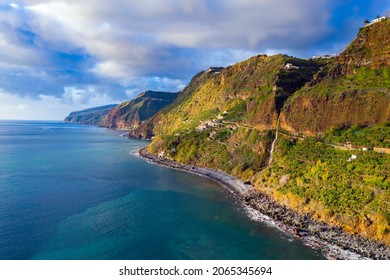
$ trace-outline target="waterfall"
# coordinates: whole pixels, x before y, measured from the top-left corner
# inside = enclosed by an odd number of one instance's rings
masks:
[[[281,117],[278,117],[277,125],[276,130],[275,138],[272,143],[271,147],[269,160],[268,165],[269,167],[271,164],[273,159],[273,155],[275,148],[275,144],[278,138],[279,122],[279,118]]]

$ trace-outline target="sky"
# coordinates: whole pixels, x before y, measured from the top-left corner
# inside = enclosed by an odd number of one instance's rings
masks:
[[[264,53],[270,55],[281,53],[308,59],[312,55],[340,53],[356,35],[365,20],[390,12],[390,1],[386,0],[181,0],[65,0],[0,0],[0,119],[61,120],[70,112],[96,106],[118,103],[132,99],[145,90],[179,91],[184,88],[195,74],[212,66],[227,66],[246,59],[254,55]]]

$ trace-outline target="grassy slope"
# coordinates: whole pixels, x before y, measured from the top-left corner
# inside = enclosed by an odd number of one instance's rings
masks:
[[[149,147],[149,151],[156,154],[164,152],[164,156],[171,158],[179,162],[187,164],[211,168],[229,173],[240,178],[245,181],[249,181],[255,173],[263,169],[268,159],[268,154],[267,150],[273,138],[273,133],[270,131],[261,131],[254,129],[243,128],[229,129],[223,127],[219,127],[200,132],[194,131],[183,135],[157,136]],[[210,133],[215,132],[215,134]]]
[[[199,125],[201,121],[213,119],[219,114],[228,111],[228,119],[236,122],[249,124],[254,127],[261,129],[272,129],[276,127],[277,116],[284,100],[293,92],[304,85],[318,69],[321,64],[304,60],[278,55],[269,57],[259,55],[227,68],[219,74],[205,71],[195,76],[187,88],[183,91],[175,102],[140,127],[133,133],[143,135],[169,135],[188,130],[192,130]],[[293,70],[285,72],[284,65],[289,62],[301,67],[300,71]]]
[[[273,139],[274,132],[268,130],[276,128],[277,116],[283,101],[298,88],[304,85],[318,69],[321,64],[281,55],[271,56],[256,56],[228,68],[219,73],[202,72],[197,75],[174,103],[143,124],[140,129],[148,129],[152,123],[153,134],[157,134],[149,148],[152,153],[162,153],[180,162],[223,170],[248,182],[254,174],[264,168],[267,162],[270,145]],[[214,120],[217,124],[202,131],[196,129],[202,122]],[[295,70],[285,71],[284,67],[287,62],[302,67],[300,71]],[[223,115],[223,120],[217,120],[218,115]]]
[[[390,243],[390,156],[370,151],[339,151],[313,139],[296,141],[287,137],[283,137],[278,141],[276,157],[272,166],[256,175],[256,186],[262,191],[270,193],[279,201],[299,211],[306,212],[319,219],[324,220],[332,224],[340,225],[347,231],[360,234]],[[353,153],[359,156],[351,162],[347,161]]]

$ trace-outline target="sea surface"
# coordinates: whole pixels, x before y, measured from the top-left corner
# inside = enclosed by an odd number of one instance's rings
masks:
[[[124,132],[88,126],[58,122],[14,121],[0,121],[0,259],[74,259],[105,260],[128,259],[146,260],[153,259],[221,259],[324,259],[321,253],[307,247],[300,241],[275,228],[249,218],[244,209],[218,184],[205,178],[152,164],[133,155],[132,151],[149,143],[147,141],[130,140],[120,136]]]

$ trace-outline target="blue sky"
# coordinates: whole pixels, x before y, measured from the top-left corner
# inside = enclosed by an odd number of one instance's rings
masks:
[[[163,90],[174,91],[181,90],[189,81],[194,74],[211,66],[227,66],[260,53],[272,54],[281,53],[305,58],[320,54],[339,53],[354,38],[365,19],[371,19],[390,11],[390,2],[381,0],[368,1],[358,0],[312,0],[166,0],[162,1],[148,0],[66,0],[36,0],[14,1],[0,0],[0,119],[61,119],[71,111],[130,100],[143,90]]]

